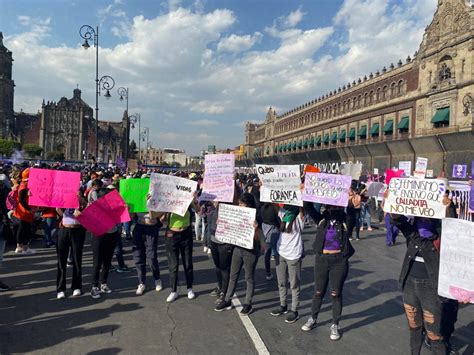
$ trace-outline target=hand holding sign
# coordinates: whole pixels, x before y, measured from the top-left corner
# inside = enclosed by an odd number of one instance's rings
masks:
[[[260,201],[265,202],[281,203],[303,207],[302,192],[300,187],[301,183],[299,165],[256,165],[258,175],[262,183],[260,194]]]
[[[321,173],[306,173],[303,196],[303,200],[313,202],[338,206],[347,207],[349,195],[348,194],[352,180],[351,176],[338,175]]]

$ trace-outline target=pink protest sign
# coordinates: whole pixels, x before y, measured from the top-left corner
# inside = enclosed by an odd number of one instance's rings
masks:
[[[30,205],[35,206],[59,208],[79,208],[79,203],[78,194],[80,186],[80,172],[75,172],[41,169],[31,168],[29,177],[28,186],[30,191],[29,202]]]
[[[235,154],[209,154],[205,156],[205,166],[203,186],[203,190],[199,200],[203,201],[211,201],[232,202],[234,195],[234,180],[235,158]]]
[[[351,176],[320,173],[306,173],[305,178],[305,184],[303,192],[303,201],[307,201],[344,207],[347,207],[349,196],[349,190],[352,180]]]
[[[404,175],[404,170],[400,169],[399,170],[387,169],[385,172],[385,183],[388,185],[390,182],[392,178],[396,178],[403,177]]]
[[[130,216],[125,202],[116,189],[97,200],[85,209],[77,219],[86,229],[96,236],[101,236],[113,228],[117,224],[130,221]]]

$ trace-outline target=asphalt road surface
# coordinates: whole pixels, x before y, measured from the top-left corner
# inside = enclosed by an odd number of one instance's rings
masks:
[[[17,256],[12,253],[13,245],[8,246],[3,267],[0,271],[1,279],[12,287],[11,291],[0,293],[0,354],[28,353],[43,354],[252,354],[258,353],[283,354],[409,354],[409,335],[397,282],[405,249],[402,237],[393,248],[386,248],[384,230],[361,233],[362,241],[352,243],[357,251],[350,263],[350,272],[344,288],[344,307],[341,325],[343,336],[337,343],[329,339],[329,329],[331,322],[331,302],[327,296],[318,321],[318,327],[306,333],[300,329],[309,315],[314,282],[313,271],[314,259],[310,243],[315,229],[310,227],[304,233],[306,256],[303,263],[300,314],[300,320],[293,324],[284,323],[284,317],[273,317],[268,313],[279,304],[276,280],[266,281],[262,256],[258,264],[254,302],[254,312],[245,326],[236,310],[221,312],[214,312],[214,298],[208,295],[215,286],[215,275],[211,259],[204,253],[200,242],[195,242],[194,253],[195,287],[197,299],[187,300],[184,275],[180,273],[180,299],[169,305],[165,300],[169,293],[169,281],[162,237],[159,246],[159,262],[165,289],[159,293],[152,289],[151,275],[148,279],[148,291],[141,297],[135,295],[137,280],[135,270],[125,274],[111,273],[108,284],[115,292],[96,301],[86,294],[78,298],[56,299],[55,287],[56,273],[56,257],[54,249],[41,249],[42,242],[38,239],[33,242],[38,252],[32,256]],[[460,308],[453,344],[464,354],[474,354],[474,306]],[[84,292],[89,291],[92,257],[88,240],[84,251],[83,272]],[[130,243],[125,242],[126,264],[133,266]],[[236,295],[241,295],[245,287],[242,274]]]

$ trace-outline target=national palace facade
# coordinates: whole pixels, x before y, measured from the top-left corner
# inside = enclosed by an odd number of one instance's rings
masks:
[[[414,55],[378,70],[280,115],[271,107],[263,124],[246,123],[245,153],[247,158],[242,164],[265,163],[322,163],[350,161],[358,161],[364,163],[364,170],[383,169],[398,165],[399,161],[409,160],[414,161],[419,156],[429,158],[429,169],[433,169],[436,175],[449,170],[453,164],[470,164],[474,157],[473,115],[474,61],[473,55],[474,43],[474,10],[467,0],[439,0],[437,9],[431,24],[426,28],[420,48]]]

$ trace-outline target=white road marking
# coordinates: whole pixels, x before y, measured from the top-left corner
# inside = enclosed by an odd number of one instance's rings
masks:
[[[241,303],[238,297],[234,294],[232,301],[234,307],[237,312],[246,330],[255,346],[256,350],[259,355],[271,355],[255,327],[252,322],[249,316],[244,316],[240,314],[242,307]]]

